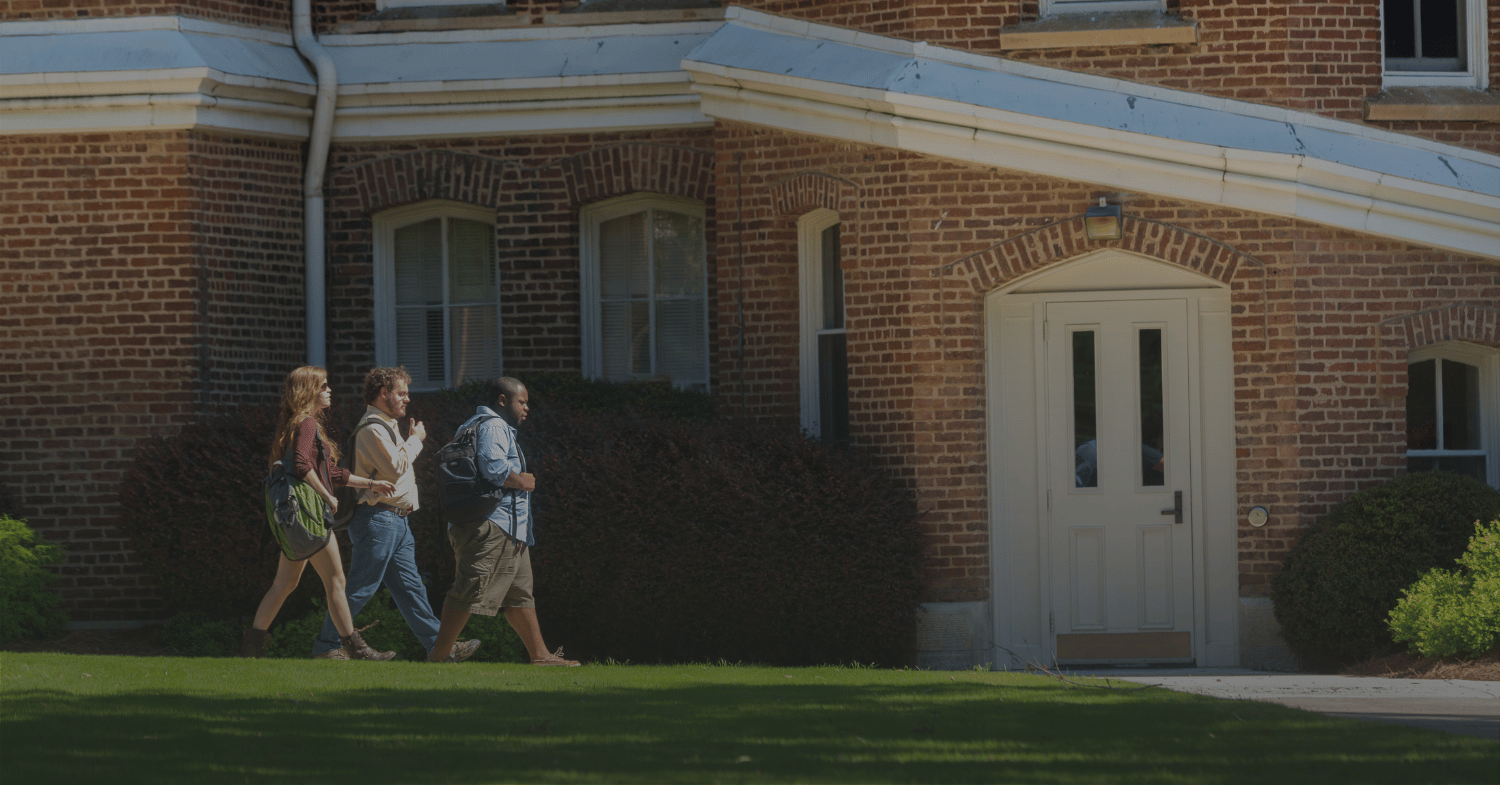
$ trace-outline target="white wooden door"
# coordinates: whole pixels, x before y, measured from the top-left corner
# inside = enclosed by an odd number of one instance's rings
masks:
[[[1057,661],[1074,663],[1180,661],[1193,659],[1191,476],[1187,305],[1185,300],[1140,300],[1132,301],[1047,303],[1042,340],[1046,389],[1044,402],[1051,613],[1049,621]]]

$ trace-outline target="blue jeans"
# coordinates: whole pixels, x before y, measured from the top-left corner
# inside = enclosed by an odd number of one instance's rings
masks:
[[[351,617],[356,617],[382,584],[386,586],[408,625],[426,650],[431,651],[437,637],[440,622],[432,612],[425,587],[415,564],[415,542],[406,519],[391,511],[379,510],[372,505],[358,504],[348,527],[351,544],[351,567],[346,579],[346,593]],[[312,650],[315,655],[341,646],[340,637],[330,617],[325,616],[325,622]]]

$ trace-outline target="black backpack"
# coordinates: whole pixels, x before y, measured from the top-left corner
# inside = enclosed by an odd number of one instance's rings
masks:
[[[439,450],[436,456],[443,514],[447,521],[459,525],[480,523],[488,518],[499,505],[504,489],[485,478],[479,469],[477,461],[478,427],[485,422],[499,417],[491,415],[477,418],[472,422],[460,428],[449,443]]]
[[[338,509],[329,521],[329,528],[335,531],[343,531],[348,527],[358,504],[360,490],[345,485],[332,489],[338,504]],[[398,435],[388,424],[372,417],[367,417],[357,424],[345,439],[341,449],[342,453],[337,465],[353,472],[356,437],[361,430],[372,425],[381,425],[389,431],[394,442],[400,443]]]

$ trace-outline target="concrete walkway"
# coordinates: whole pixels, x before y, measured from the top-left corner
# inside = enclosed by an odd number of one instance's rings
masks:
[[[1264,672],[1233,668],[1171,669],[1115,669],[1079,670],[1078,674],[1160,686],[1165,689],[1216,698],[1267,701],[1332,716],[1387,723],[1480,737],[1500,741],[1500,681],[1453,681]]]

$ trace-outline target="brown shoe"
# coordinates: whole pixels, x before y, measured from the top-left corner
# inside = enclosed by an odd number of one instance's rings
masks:
[[[269,640],[269,631],[257,629],[252,626],[245,628],[241,652],[238,657],[245,658],[263,658],[265,654],[265,647]]]
[[[346,661],[350,659],[348,652],[343,647],[337,647],[315,655],[314,656],[315,659],[321,659],[342,660]]]
[[[344,636],[340,639],[344,649],[350,659],[384,661],[392,660],[396,655],[395,651],[377,652],[368,646],[358,631],[354,631],[348,636]]]
[[[559,647],[554,653],[547,657],[532,659],[532,665],[543,666],[577,667],[581,664],[577,661],[569,660],[563,658],[563,648]]]
[[[480,644],[479,639],[472,639],[467,641],[459,641],[454,644],[448,656],[440,660],[427,660],[430,662],[437,664],[447,663],[452,664],[460,663],[466,660],[476,651]]]

